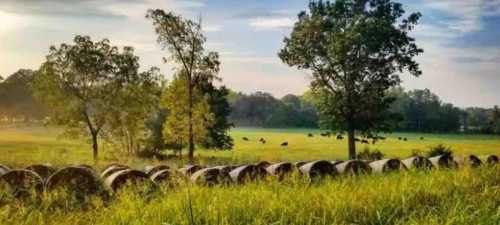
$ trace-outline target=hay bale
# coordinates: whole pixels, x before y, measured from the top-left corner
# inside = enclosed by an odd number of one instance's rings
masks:
[[[152,175],[150,177],[151,180],[156,183],[167,183],[171,185],[178,184],[179,178],[184,178],[184,176],[178,172],[179,171],[168,169],[164,169],[166,170],[162,170],[158,171]]]
[[[343,162],[336,165],[335,166],[337,170],[340,174],[356,175],[363,174],[367,174],[371,173],[371,167],[365,162],[361,160],[349,160],[344,162]]]
[[[108,167],[100,175],[102,179],[105,179],[111,175],[119,171],[130,169],[128,166],[127,166],[116,164],[116,165]]]
[[[220,170],[216,168],[205,168],[195,172],[190,178],[190,180],[194,183],[198,184],[211,186],[216,185],[223,182],[223,178]]]
[[[101,171],[104,171],[111,167],[127,167],[128,169],[128,166],[123,164],[117,163],[110,163],[103,167]]]
[[[310,162],[311,161],[297,161],[299,162],[295,162],[293,163],[294,167],[298,169],[302,166]]]
[[[0,176],[6,173],[10,170],[10,168],[6,166],[0,164]]]
[[[198,165],[187,165],[184,167],[177,170],[182,174],[187,177],[189,177],[197,171],[203,169],[203,167]]]
[[[63,187],[69,190],[74,191],[81,193],[94,194],[101,190],[101,186],[99,181],[93,170],[85,167],[67,167],[59,170],[49,177],[46,184],[46,190],[52,190],[56,188]]]
[[[466,157],[462,157],[456,160],[459,166],[464,167],[468,166],[474,168],[480,167],[482,165],[482,161],[476,156],[474,155],[470,155]]]
[[[273,164],[267,167],[266,170],[268,173],[274,176],[277,176],[280,180],[284,178],[287,175],[292,173],[294,168],[292,163],[286,162],[283,162],[279,163]]]
[[[487,164],[490,165],[495,165],[500,163],[499,157],[495,155],[489,155],[486,160]]]
[[[96,173],[96,171],[92,166],[85,164],[80,164],[73,166],[76,167],[83,167],[89,169],[94,173]]]
[[[344,162],[343,160],[334,160],[329,162],[333,164],[331,165],[334,165],[335,166]]]
[[[145,166],[144,170],[146,174],[150,177],[157,172],[163,170],[169,170],[170,168],[169,166],[165,165],[157,165],[155,166]]]
[[[5,186],[10,193],[16,197],[20,197],[29,196],[32,190],[35,190],[41,192],[43,189],[43,179],[39,175],[34,172],[30,170],[21,169],[19,170],[10,170],[6,173],[0,176],[0,185]]]
[[[373,172],[379,173],[397,171],[401,170],[405,170],[407,169],[405,165],[398,159],[384,159],[375,161],[369,163],[369,165],[372,169]]]
[[[420,156],[416,156],[400,161],[409,169],[432,169],[433,167],[433,166],[432,162],[428,159],[424,157]]]
[[[454,160],[452,156],[448,154],[445,154],[441,155],[429,158],[435,168],[457,168],[458,166],[458,165]]]
[[[245,165],[237,168],[236,168],[229,173],[229,175],[232,180],[233,181],[237,183],[243,183],[247,181],[251,181],[258,180],[263,178],[267,175],[267,171],[264,169],[260,167],[253,165]]]
[[[299,170],[302,174],[307,176],[311,179],[322,178],[322,177],[333,176],[337,175],[338,173],[334,165],[327,161],[321,160],[317,161],[315,161],[307,163],[303,165],[299,168]]]
[[[272,164],[266,161],[262,161],[256,164],[256,165],[264,169],[265,169]]]
[[[28,170],[35,172],[37,174],[44,180],[48,179],[55,171],[56,173],[56,168],[53,167],[47,164],[48,165],[40,164],[37,164],[26,167],[25,169]]]
[[[117,171],[105,179],[105,184],[109,187],[114,191],[115,191],[119,189],[125,185],[129,183],[136,185],[136,184],[145,183],[152,183],[147,174],[143,172],[138,170],[127,169],[125,170]]]
[[[222,166],[218,166],[212,167],[217,169],[219,170],[221,174],[225,174],[229,175],[229,173],[233,170],[239,166],[229,165],[220,165]]]

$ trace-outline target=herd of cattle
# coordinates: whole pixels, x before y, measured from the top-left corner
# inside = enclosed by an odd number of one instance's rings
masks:
[[[105,189],[116,191],[128,183],[142,183],[147,182],[153,185],[165,183],[171,183],[180,178],[197,184],[210,185],[236,183],[240,184],[252,180],[258,180],[268,176],[273,176],[281,179],[297,170],[300,175],[305,176],[313,181],[319,178],[344,174],[352,175],[374,173],[381,173],[400,170],[415,169],[452,168],[467,166],[476,167],[483,165],[494,165],[499,164],[499,156],[491,155],[486,157],[483,161],[473,155],[455,160],[451,155],[442,155],[430,158],[417,156],[402,160],[396,159],[386,159],[374,161],[359,160],[337,161],[329,161],[321,160],[317,161],[283,162],[272,164],[266,161],[251,165],[203,167],[198,165],[190,165],[177,169],[173,169],[166,165],[147,166],[142,170],[133,169],[125,165],[113,163],[107,166],[100,172],[87,165],[78,165],[57,169],[48,165],[34,165],[21,169],[13,169],[0,165],[0,185],[5,185],[15,196],[30,190],[43,191],[48,191],[58,188],[64,188],[75,189],[80,192],[90,193]]]

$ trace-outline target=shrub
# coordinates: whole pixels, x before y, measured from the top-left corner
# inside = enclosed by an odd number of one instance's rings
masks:
[[[451,147],[446,146],[442,144],[437,144],[437,145],[429,147],[429,149],[426,154],[428,158],[429,158],[441,155],[445,155],[452,156],[453,154]]]
[[[358,159],[371,160],[371,161],[384,159],[385,154],[380,151],[376,149],[372,151],[367,147],[365,147],[364,150],[358,153],[357,156]]]

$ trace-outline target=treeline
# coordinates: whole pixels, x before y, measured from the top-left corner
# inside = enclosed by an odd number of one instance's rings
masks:
[[[396,131],[421,132],[444,132],[448,133],[459,132],[481,133],[490,134],[500,134],[500,109],[496,106],[489,108],[472,107],[463,109],[442,101],[438,96],[427,89],[406,91],[402,87],[391,89],[389,96],[396,98],[390,109],[393,112],[399,115],[399,122],[395,125]],[[229,114],[228,120],[236,126],[250,126],[255,127],[278,128],[296,127],[301,128],[320,128],[317,110],[307,94],[301,96],[290,94],[278,99],[269,93],[259,92],[247,94],[222,88],[217,92],[213,90],[209,92],[214,94],[211,105],[220,105],[216,110],[220,110],[225,115]],[[48,116],[47,109],[34,98],[31,88],[34,72],[33,70],[22,69],[7,77],[0,80],[0,121],[7,122],[22,122],[40,120]],[[217,98],[218,95],[223,96],[228,95],[229,105],[224,105],[223,97]],[[222,121],[220,125],[226,129],[229,123]],[[218,146],[224,146],[223,142]],[[214,104],[218,101],[223,103]]]

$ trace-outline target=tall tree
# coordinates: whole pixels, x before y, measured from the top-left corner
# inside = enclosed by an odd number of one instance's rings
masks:
[[[67,135],[90,137],[92,145],[94,160],[98,159],[98,140],[118,100],[122,87],[126,87],[132,74],[136,74],[138,69],[138,57],[135,56],[132,48],[126,47],[121,51],[116,47],[111,45],[108,39],[96,42],[92,41],[89,36],[75,36],[73,44],[62,44],[58,47],[52,46],[43,64],[34,79],[34,90],[37,96],[47,103],[54,112],[53,118],[56,123],[65,126]]]
[[[322,98],[318,108],[323,117],[327,117],[333,127],[348,133],[349,158],[356,158],[355,137],[357,132],[367,136],[390,128],[386,122],[390,116],[387,110],[393,99],[385,95],[388,89],[399,84],[401,80],[398,74],[407,70],[413,75],[417,76],[421,74],[418,63],[413,58],[424,51],[416,46],[414,39],[407,35],[416,25],[420,17],[420,13],[412,13],[406,18],[402,18],[405,12],[401,4],[388,0],[338,0],[333,2],[327,1],[310,1],[309,10],[301,12],[290,36],[284,39],[285,46],[279,53],[279,57],[287,64],[298,68],[312,71],[312,87]]]
[[[188,130],[188,140],[189,160],[193,159],[195,147],[194,132],[193,127],[195,126],[193,117],[194,109],[194,98],[193,91],[199,80],[204,79],[211,80],[218,79],[217,75],[220,64],[218,54],[214,52],[210,52],[206,53],[203,46],[206,40],[201,30],[201,24],[181,17],[170,12],[167,13],[160,9],[149,10],[146,17],[153,21],[153,25],[158,36],[157,41],[161,47],[169,52],[169,57],[164,58],[166,63],[170,61],[179,65],[178,71],[182,71],[187,75],[184,77],[186,81],[188,101],[187,100]]]

